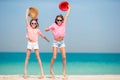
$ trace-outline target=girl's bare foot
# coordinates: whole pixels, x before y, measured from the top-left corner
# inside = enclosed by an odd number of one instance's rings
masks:
[[[63,78],[66,80],[68,79],[67,75],[64,71],[63,76]]]
[[[27,77],[26,73],[25,75],[24,73],[23,78],[26,79]]]
[[[54,80],[55,80],[55,76],[53,70],[50,70],[50,73],[53,79]]]
[[[24,73],[23,78],[26,79],[27,77],[27,70],[24,70]]]
[[[39,78],[39,79],[43,79],[45,77],[43,73]]]

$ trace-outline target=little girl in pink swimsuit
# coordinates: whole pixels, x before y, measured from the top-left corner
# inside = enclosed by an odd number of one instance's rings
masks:
[[[64,40],[65,35],[66,31],[65,32],[66,24],[70,11],[70,5],[69,8],[66,14],[65,18],[61,15],[56,16],[55,23],[54,23],[50,26],[47,28],[45,28],[45,31],[52,31],[54,37],[53,46],[53,50],[52,48],[53,52],[53,56],[51,60],[50,69],[50,74],[51,74],[53,78],[55,78],[54,73],[52,68],[53,68],[54,61],[55,61],[58,50],[59,47],[60,49],[60,51],[62,55],[63,65],[63,70],[62,70],[64,78],[68,77],[66,75],[66,52]]]
[[[37,59],[41,70],[41,77],[39,78],[44,78],[44,74],[42,66],[41,60],[39,56],[39,52],[38,39],[39,35],[40,36],[45,39],[45,40],[49,42],[49,40],[45,37],[44,33],[43,35],[42,32],[38,29],[39,23],[38,25],[38,20],[36,19],[31,19],[30,24],[28,21],[29,9],[27,9],[26,14],[26,20],[27,32],[26,36],[28,40],[27,48],[26,55],[25,63],[24,68],[24,76],[22,77],[26,78],[27,76],[27,68],[28,62],[30,55],[30,54],[33,48],[36,54]]]

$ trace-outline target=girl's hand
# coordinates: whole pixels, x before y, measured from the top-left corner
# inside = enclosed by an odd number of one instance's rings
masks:
[[[68,10],[72,9],[71,8],[69,4],[68,6]]]
[[[48,37],[44,37],[44,38],[47,42],[51,42],[46,38]]]
[[[49,32],[49,28],[45,28],[46,33],[48,30]]]
[[[51,41],[47,40],[48,43]]]
[[[28,15],[29,17],[29,8],[27,8],[26,13],[26,25],[29,26]]]
[[[27,8],[26,13],[26,15],[29,15],[29,8]]]

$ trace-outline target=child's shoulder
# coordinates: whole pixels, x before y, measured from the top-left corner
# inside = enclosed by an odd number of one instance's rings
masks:
[[[56,23],[52,23],[52,26],[58,25]]]
[[[27,25],[27,28],[31,28],[31,26],[29,25]]]
[[[52,23],[49,27],[49,28],[52,27],[56,26],[56,23]]]
[[[36,28],[37,31],[42,31],[38,28]]]
[[[67,24],[65,23],[64,21],[62,24],[63,26]]]

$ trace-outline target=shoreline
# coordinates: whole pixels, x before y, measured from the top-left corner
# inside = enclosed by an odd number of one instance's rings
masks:
[[[120,75],[68,75],[68,79],[67,80],[120,80]],[[52,79],[50,75],[45,75],[45,78],[43,79],[39,79],[40,76],[38,75],[29,75],[28,74],[27,79],[24,79],[23,76],[24,75],[0,75],[0,80],[53,80]],[[56,75],[56,80],[65,80],[67,79],[64,79],[62,75]]]

